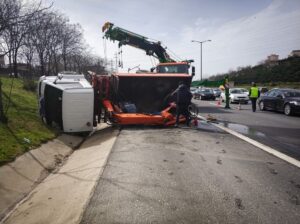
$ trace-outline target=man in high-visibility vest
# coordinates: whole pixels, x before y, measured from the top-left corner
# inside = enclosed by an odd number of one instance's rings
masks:
[[[249,95],[252,105],[252,111],[255,112],[256,110],[256,102],[260,95],[260,92],[258,88],[257,88],[255,83],[253,81],[252,83],[252,87],[250,88]]]

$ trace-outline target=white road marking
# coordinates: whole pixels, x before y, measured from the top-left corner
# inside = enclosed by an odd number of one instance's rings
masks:
[[[235,136],[251,144],[272,155],[285,161],[299,168],[300,168],[300,161],[297,160],[278,151],[270,147],[256,141],[244,135],[230,129],[218,124],[212,123],[211,124]],[[201,119],[206,120],[206,118],[200,115],[196,115],[197,117]]]

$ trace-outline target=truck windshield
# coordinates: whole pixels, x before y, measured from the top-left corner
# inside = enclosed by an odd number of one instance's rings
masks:
[[[188,65],[182,64],[178,65],[159,65],[158,68],[158,73],[188,73]]]

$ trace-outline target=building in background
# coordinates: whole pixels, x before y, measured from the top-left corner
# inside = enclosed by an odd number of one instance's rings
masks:
[[[289,57],[300,57],[300,50],[295,50],[291,51],[291,53],[289,55]]]
[[[270,66],[278,65],[279,57],[280,56],[276,54],[272,54],[268,56],[265,62],[265,64],[269,65]]]
[[[279,55],[273,54],[269,55],[267,58],[267,62],[275,62],[279,60]]]

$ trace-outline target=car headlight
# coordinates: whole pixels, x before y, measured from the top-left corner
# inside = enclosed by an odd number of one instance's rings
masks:
[[[296,101],[291,101],[288,103],[296,105],[300,105],[300,102]]]

